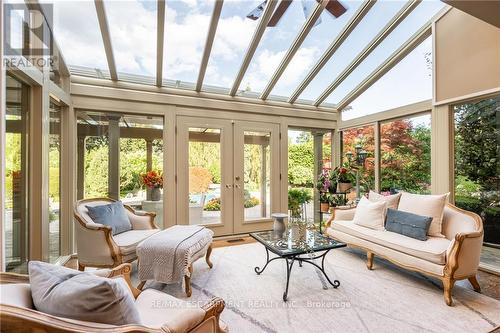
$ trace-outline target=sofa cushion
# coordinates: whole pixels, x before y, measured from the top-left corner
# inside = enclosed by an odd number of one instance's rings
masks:
[[[118,246],[122,255],[126,255],[130,254],[135,253],[137,245],[143,240],[160,231],[160,229],[144,229],[142,230],[131,230],[114,236],[113,239]]]
[[[438,237],[429,237],[426,241],[422,241],[389,231],[381,230],[375,230],[363,227],[355,224],[351,221],[336,221],[331,224],[332,231],[338,230],[344,233],[372,242],[382,246],[390,248],[427,261],[442,265],[446,264],[446,252],[451,242],[450,240]]]
[[[386,217],[386,223],[385,227],[387,231],[395,232],[403,235],[423,241],[427,241],[427,235],[430,224],[432,220],[432,217],[423,216],[393,209],[388,209]]]
[[[398,210],[420,215],[432,217],[433,219],[427,235],[438,237],[445,237],[442,233],[442,224],[444,209],[449,193],[440,195],[426,195],[414,194],[403,192],[398,206]]]
[[[386,201],[374,202],[369,201],[366,197],[362,197],[356,208],[356,211],[353,220],[355,224],[369,228],[379,230],[384,228],[385,215],[386,205]]]
[[[187,332],[201,323],[206,312],[198,306],[196,302],[192,303],[188,303],[160,291],[152,289],[146,289],[138,296],[135,302],[137,308],[143,325],[153,328],[159,328],[165,324],[171,332]]]
[[[32,297],[35,308],[39,311],[56,316],[73,319],[115,325],[140,324],[140,317],[134,303],[134,299],[128,286],[123,278],[112,279],[100,277],[90,273],[81,272],[64,267],[36,261],[30,261],[29,266],[29,273]]]
[[[400,200],[402,194],[398,193],[393,195],[386,196],[375,192],[370,190],[369,194],[368,199],[373,202],[385,201],[387,204],[387,208],[396,209],[398,209],[399,200]]]
[[[88,214],[92,219],[96,223],[111,226],[112,230],[112,234],[115,235],[131,230],[132,226],[122,202],[121,201],[117,201],[112,203],[104,205],[94,206],[87,205],[86,207],[88,210]]]
[[[34,309],[33,302],[31,295],[30,285],[26,283],[16,283],[12,284],[1,284],[0,286],[1,304],[27,308]]]

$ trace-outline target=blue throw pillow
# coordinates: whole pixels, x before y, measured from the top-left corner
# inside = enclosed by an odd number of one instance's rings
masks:
[[[423,216],[415,214],[388,208],[387,210],[385,230],[390,231],[397,233],[413,238],[424,241],[427,240],[427,234],[431,223],[433,219],[432,217]]]
[[[119,201],[104,205],[96,206],[85,206],[88,210],[88,214],[92,219],[96,223],[111,226],[112,230],[112,234],[115,235],[131,230],[132,226],[124,207],[122,201]]]

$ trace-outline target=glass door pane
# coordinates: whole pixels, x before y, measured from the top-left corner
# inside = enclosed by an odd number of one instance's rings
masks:
[[[6,270],[22,273],[27,272],[28,248],[28,219],[27,204],[28,192],[27,185],[28,133],[28,98],[29,88],[12,77],[6,76],[6,115],[5,120],[6,130],[5,161],[1,161],[5,164],[5,222],[4,229]]]
[[[178,197],[177,224],[204,225],[212,229],[217,236],[231,234],[233,230],[232,221],[233,207],[232,160],[231,156],[232,142],[232,125],[230,121],[224,120],[179,116],[177,120],[178,126],[177,137],[178,153],[177,158],[178,168],[177,175]]]
[[[279,211],[279,166],[279,125],[262,123],[244,122],[235,122],[234,131],[234,206],[234,227],[235,233],[272,229],[272,220],[271,213]]]
[[[58,259],[61,253],[60,248],[60,191],[61,169],[60,171],[61,159],[61,107],[55,104],[51,101],[50,105],[49,116],[50,121],[49,128],[49,261],[54,262]]]

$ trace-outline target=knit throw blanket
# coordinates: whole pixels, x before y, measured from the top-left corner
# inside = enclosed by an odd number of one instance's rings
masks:
[[[177,225],[157,233],[146,239],[138,245],[136,250],[139,259],[138,264],[138,276],[141,281],[149,280],[153,280],[167,284],[179,282],[183,276],[190,276],[189,267],[194,261],[203,256],[207,248],[212,241],[213,231],[202,226],[183,226]]]

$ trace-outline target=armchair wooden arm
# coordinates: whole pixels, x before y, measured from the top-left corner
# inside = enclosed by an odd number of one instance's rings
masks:
[[[202,306],[202,308],[205,312],[205,316],[203,320],[204,321],[210,319],[210,317],[215,317],[218,327],[217,326],[218,332],[222,332],[222,330],[220,326],[220,315],[224,309],[225,308],[225,304],[222,298],[216,297],[214,297],[207,303]]]

